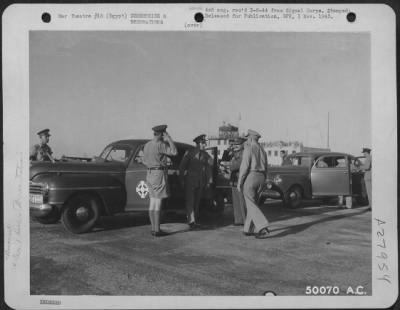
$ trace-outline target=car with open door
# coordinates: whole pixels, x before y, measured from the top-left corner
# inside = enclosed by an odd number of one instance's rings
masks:
[[[320,152],[316,153],[298,153],[289,155],[281,167],[269,167],[267,175],[267,191],[274,193],[273,198],[282,199],[287,206],[294,208],[299,207],[304,199],[318,199],[327,200],[333,197],[342,196],[351,196],[355,198],[359,204],[365,204],[365,195],[363,191],[363,173],[360,169],[361,163],[359,159],[349,154],[333,152]]]
[[[72,233],[82,233],[90,231],[96,224],[101,216],[110,216],[124,212],[147,211],[149,204],[149,191],[145,181],[147,170],[143,163],[143,147],[148,140],[133,139],[131,140],[120,140],[112,143],[105,147],[101,154],[89,160],[87,159],[66,157],[62,160],[54,162],[32,162],[30,169],[30,214],[39,222],[45,224],[55,223],[61,220],[65,228]],[[179,155],[168,157],[168,173],[171,195],[163,205],[163,210],[170,211],[185,210],[184,192],[180,185],[178,171],[179,164],[185,152],[193,146],[180,142],[176,143]],[[225,187],[218,176],[216,148],[210,150],[214,155],[213,184],[202,206],[214,207],[216,212],[223,212],[224,202],[219,187]]]

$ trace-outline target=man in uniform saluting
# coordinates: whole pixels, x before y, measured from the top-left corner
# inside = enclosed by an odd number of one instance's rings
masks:
[[[243,156],[239,172],[238,186],[237,184],[238,191],[243,191],[247,212],[244,228],[244,234],[247,236],[254,235],[258,238],[263,238],[269,234],[268,226],[270,224],[260,209],[258,205],[260,194],[264,186],[267,172],[267,154],[258,141],[261,136],[256,131],[249,129],[248,132],[248,142],[243,152]]]
[[[182,160],[179,169],[179,174],[181,183],[185,190],[187,218],[190,229],[194,229],[198,227],[198,223],[196,221],[199,216],[199,206],[202,195],[205,189],[209,187],[212,183],[212,169],[213,159],[205,150],[207,142],[204,134],[197,136],[193,141],[196,143],[196,147],[187,151]]]
[[[55,160],[52,156],[52,151],[49,145],[48,144],[50,135],[49,131],[51,131],[49,129],[45,129],[43,130],[42,130],[37,133],[39,137],[40,141],[40,144],[35,144],[32,149],[30,155],[30,160],[37,161],[50,161],[54,163],[56,161]]]
[[[145,144],[143,151],[143,162],[147,168],[147,173],[146,182],[149,189],[150,202],[149,209],[149,215],[152,228],[151,232],[153,236],[160,237],[167,234],[160,230],[160,215],[163,199],[169,197],[168,171],[167,162],[167,156],[173,156],[177,155],[177,149],[170,135],[166,131],[167,125],[160,125],[152,128],[154,135],[153,139]]]

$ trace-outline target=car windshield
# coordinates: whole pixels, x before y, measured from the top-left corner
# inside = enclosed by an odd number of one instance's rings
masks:
[[[99,158],[104,160],[105,161],[122,162],[126,162],[130,157],[132,153],[132,149],[128,146],[124,145],[113,145],[115,146],[110,146],[106,147],[102,153],[100,154]]]
[[[288,156],[283,163],[283,166],[300,166],[311,167],[312,163],[312,157],[310,156]]]

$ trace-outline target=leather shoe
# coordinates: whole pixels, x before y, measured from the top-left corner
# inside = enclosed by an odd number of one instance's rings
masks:
[[[197,230],[201,228],[201,227],[198,223],[192,222],[193,223],[189,223],[189,229],[192,230]]]
[[[254,236],[258,239],[262,239],[266,238],[269,234],[270,233],[268,229],[269,228],[265,228],[261,230]]]
[[[159,231],[155,231],[153,236],[158,237],[164,236],[168,235],[168,233],[164,231],[160,230]]]
[[[254,236],[254,233],[248,232],[243,232],[243,235],[246,236]]]

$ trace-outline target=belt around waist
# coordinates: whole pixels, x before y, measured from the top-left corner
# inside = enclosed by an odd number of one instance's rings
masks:
[[[168,168],[166,167],[151,167],[153,168],[148,168],[148,170],[151,170],[149,171],[154,170],[168,170]]]
[[[266,171],[260,170],[250,170],[250,172],[257,173],[267,174],[266,173]]]

